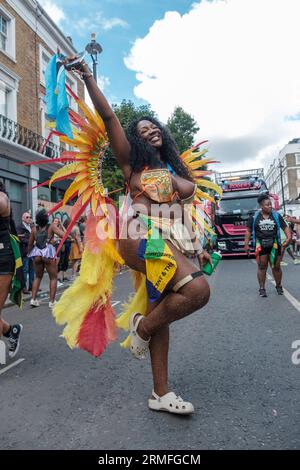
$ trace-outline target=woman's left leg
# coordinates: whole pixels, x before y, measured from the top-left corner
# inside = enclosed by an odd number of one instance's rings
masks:
[[[150,351],[151,362],[153,381],[153,388],[159,396],[162,396],[169,392],[168,383],[168,362],[169,340],[169,325],[165,325],[157,331],[152,335],[149,347]],[[157,306],[158,302],[154,302],[148,305],[147,315]]]
[[[281,287],[282,277],[282,272],[280,264],[282,259],[282,255],[278,255],[280,256],[277,256],[276,262],[273,268],[272,269],[273,276],[276,284],[276,288]]]
[[[8,332],[10,329],[10,325],[2,318],[1,317],[1,312],[6,300],[9,293],[12,279],[12,274],[6,274],[4,275],[0,275],[0,281],[1,285],[0,292],[0,337],[4,334]]]

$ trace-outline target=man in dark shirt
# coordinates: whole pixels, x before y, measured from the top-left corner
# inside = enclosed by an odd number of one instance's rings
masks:
[[[282,272],[280,267],[280,263],[282,258],[282,249],[290,243],[291,239],[291,233],[286,223],[280,214],[272,211],[272,205],[271,200],[268,195],[264,194],[258,197],[258,202],[260,206],[260,211],[255,220],[251,215],[248,221],[245,238],[245,251],[249,252],[249,244],[253,229],[253,221],[254,223],[254,228],[256,247],[256,255],[258,266],[259,296],[263,297],[267,297],[265,286],[267,268],[270,261],[273,274],[276,284],[276,290],[279,295],[283,295],[283,289],[281,284],[282,276]],[[286,235],[286,239],[282,244],[279,235],[281,228]],[[274,263],[271,263],[273,259],[274,254]]]
[[[32,290],[32,285],[34,278],[34,272],[33,263],[32,259],[27,257],[29,240],[31,233],[31,229],[33,222],[31,216],[27,211],[22,216],[22,223],[17,228],[17,233],[20,240],[20,247],[23,265],[23,274],[24,278],[23,292],[27,293]],[[29,278],[29,287],[27,290],[27,278]]]

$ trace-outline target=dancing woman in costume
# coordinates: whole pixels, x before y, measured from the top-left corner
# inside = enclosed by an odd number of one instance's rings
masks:
[[[218,186],[202,177],[210,173],[199,169],[211,161],[201,158],[207,150],[197,152],[197,146],[179,156],[175,143],[165,128],[157,120],[146,116],[138,121],[132,123],[126,135],[117,117],[98,87],[87,65],[82,62],[77,62],[71,66],[84,80],[95,108],[93,113],[80,99],[73,95],[86,118],[81,117],[69,110],[71,122],[78,125],[81,131],[75,131],[73,139],[60,135],[61,141],[77,148],[78,152],[64,152],[60,161],[69,163],[50,178],[50,183],[70,175],[75,176],[74,181],[66,192],[62,204],[67,203],[71,198],[78,197],[71,214],[72,220],[65,237],[90,203],[91,210],[87,220],[83,257],[80,276],[64,294],[53,310],[56,321],[61,324],[66,324],[63,334],[70,347],[81,347],[96,356],[101,354],[109,342],[116,339],[116,326],[129,330],[130,336],[121,344],[125,347],[129,347],[135,358],[144,359],[150,350],[153,379],[153,391],[148,401],[149,408],[181,414],[188,414],[194,411],[193,405],[169,390],[168,373],[169,325],[205,306],[209,299],[210,289],[197,263],[211,262],[209,254],[199,244],[199,231],[195,230],[201,219],[205,229],[210,230],[198,210],[202,198],[213,199],[201,190],[201,185],[219,191]],[[112,220],[117,211],[110,207],[110,199],[105,195],[101,174],[103,156],[108,140],[125,178],[129,194],[125,201],[119,233],[114,238]],[[132,269],[135,280],[136,293],[127,305],[124,312],[116,321],[110,303],[112,280],[120,265],[125,263]],[[100,235],[104,232],[109,236],[104,240]],[[72,59],[64,61],[67,67]],[[127,199],[132,199],[129,208]]]

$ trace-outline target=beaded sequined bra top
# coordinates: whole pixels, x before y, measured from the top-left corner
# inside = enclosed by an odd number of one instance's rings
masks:
[[[146,194],[151,200],[162,203],[172,201],[174,195],[172,182],[172,178],[169,170],[165,168],[161,168],[157,169],[145,169],[141,174],[141,182],[142,192]]]

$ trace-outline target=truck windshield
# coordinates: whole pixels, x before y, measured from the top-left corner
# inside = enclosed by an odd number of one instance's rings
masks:
[[[219,208],[216,212],[221,215],[224,214],[247,214],[251,211],[254,211],[258,209],[257,196],[253,197],[237,199],[225,199],[221,200],[218,204]]]

